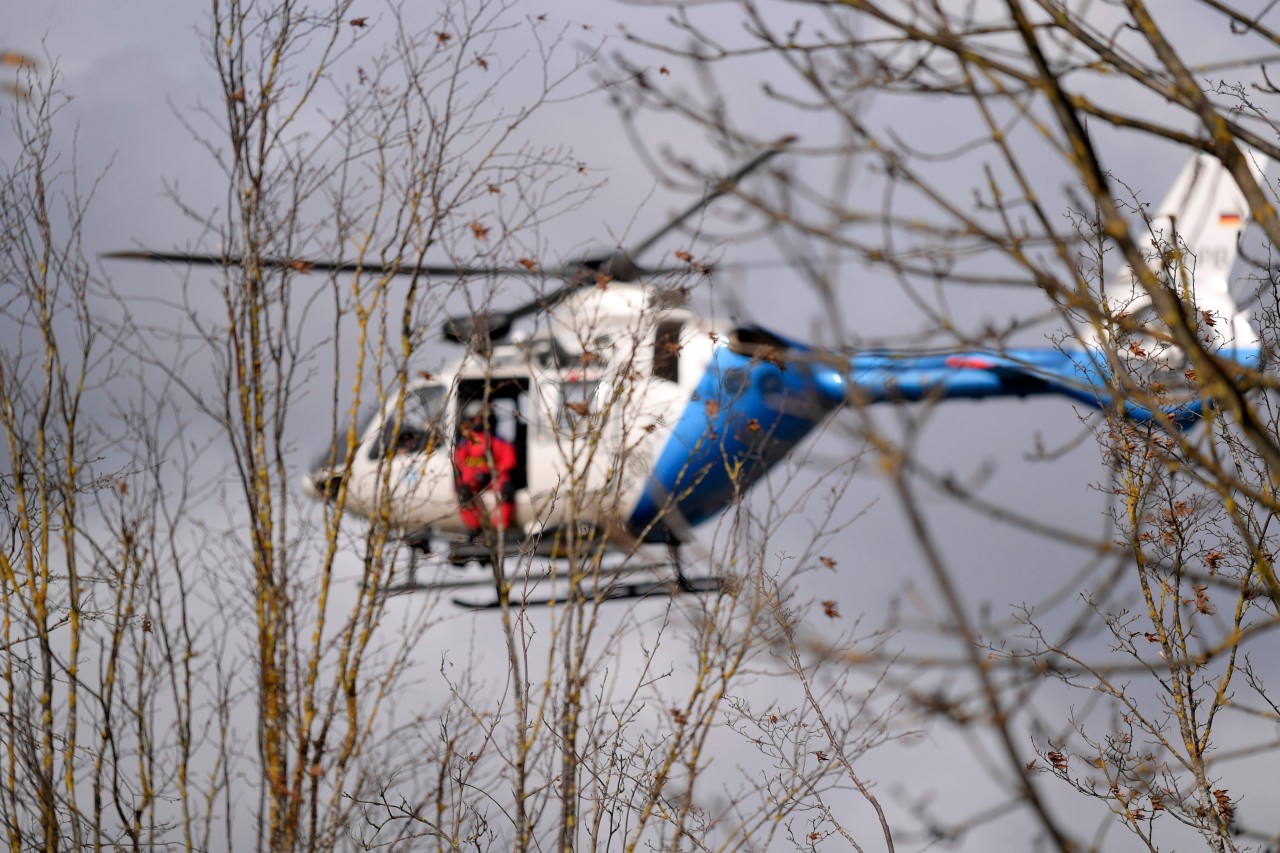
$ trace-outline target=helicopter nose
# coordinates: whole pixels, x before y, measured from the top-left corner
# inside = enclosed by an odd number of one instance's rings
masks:
[[[303,479],[302,487],[304,494],[315,499],[325,501],[334,500],[344,480],[344,475],[339,471],[333,471],[327,468],[319,468],[306,474]]]
[[[329,501],[335,498],[345,478],[342,462],[343,456],[338,449],[336,437],[328,449],[318,455],[303,478],[302,489],[307,496],[318,500]]]

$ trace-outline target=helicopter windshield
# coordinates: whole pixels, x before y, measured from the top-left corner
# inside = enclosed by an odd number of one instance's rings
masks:
[[[440,424],[444,411],[445,389],[439,385],[429,385],[409,390],[406,395],[402,419],[394,410],[388,416],[370,453],[370,459],[378,459],[393,447],[395,455],[429,453],[442,444],[442,434]]]

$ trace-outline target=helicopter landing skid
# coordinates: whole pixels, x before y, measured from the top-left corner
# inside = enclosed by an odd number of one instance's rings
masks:
[[[518,596],[513,589],[507,605],[516,609],[549,606],[566,603],[573,598],[598,603],[664,597],[671,598],[684,594],[705,594],[718,592],[726,587],[720,577],[654,579],[626,581],[620,577],[612,582],[592,589],[579,588],[576,593],[566,588],[556,593],[534,592],[530,595]],[[484,601],[478,601],[454,597],[450,600],[455,606],[476,611],[499,609],[504,605],[500,597]],[[657,567],[648,566],[628,570],[627,574],[634,572],[651,571]]]
[[[472,589],[487,589],[491,596],[481,600],[453,597],[453,605],[472,610],[500,608],[503,601],[518,608],[546,606],[571,600],[597,602],[715,593],[727,589],[725,579],[716,576],[690,577],[682,569],[677,544],[670,545],[669,561],[640,561],[630,564],[603,566],[590,572],[571,571],[559,536],[521,539],[514,537],[502,550],[484,541],[454,540],[444,555],[432,553],[430,532],[424,530],[404,539],[410,547],[407,578],[382,590],[385,597],[416,593],[448,592]],[[492,568],[496,562],[504,563],[514,557],[525,566],[505,576],[506,596],[498,592],[499,578]],[[525,561],[534,556],[547,558],[540,569]],[[419,569],[426,569],[433,579],[418,581]]]
[[[447,555],[448,563],[457,569],[474,563],[482,566],[491,566],[495,558],[495,553],[498,549],[496,543],[481,541],[463,540],[450,543]],[[523,552],[525,543],[517,539],[513,538],[505,543],[506,547],[502,550],[507,555],[516,555]]]
[[[384,589],[382,594],[387,597],[422,592],[437,592],[486,587],[493,588],[495,581],[491,572],[469,572],[465,575],[458,574],[459,565],[440,561],[432,561],[428,571],[435,567],[438,580],[418,581],[415,573],[403,582],[390,585]],[[543,572],[531,572],[526,576],[530,585],[546,582],[554,582],[567,574],[553,570]],[[445,574],[446,568],[451,573]]]
[[[508,578],[508,601],[515,607],[545,606],[573,598],[600,601],[624,600],[691,593],[696,594],[715,593],[724,587],[718,577],[658,577],[669,572],[670,566],[664,563],[647,563],[602,570],[585,576],[553,565],[544,571],[528,570]],[[388,586],[381,593],[387,597],[418,593],[449,592],[486,589],[493,594],[497,583],[491,571],[470,571],[465,575],[458,575],[456,566],[432,560],[437,567],[435,580],[419,581],[415,574],[403,582]],[[481,600],[453,597],[451,603],[467,609],[482,610],[501,607],[500,596],[494,596]],[[571,584],[577,582],[577,592],[571,594]]]

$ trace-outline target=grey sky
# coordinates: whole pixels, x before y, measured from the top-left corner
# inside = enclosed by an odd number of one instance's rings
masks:
[[[217,103],[219,94],[200,42],[204,10],[195,4],[142,2],[0,2],[0,15],[7,23],[0,48],[53,57],[66,93],[72,95],[63,123],[78,126],[77,161],[82,176],[103,175],[84,236],[88,254],[140,245],[160,249],[183,247],[200,235],[166,197],[166,183],[187,198],[220,205],[226,188],[209,157],[174,115]],[[1107,496],[1094,489],[1108,478],[1090,438],[1051,460],[1032,460],[1038,445],[1053,449],[1072,441],[1081,431],[1076,408],[1059,398],[949,404],[932,413],[919,447],[922,460],[977,488],[984,497],[1086,535],[1105,537]],[[608,183],[602,191],[542,230],[541,239],[554,252],[567,252],[646,234],[692,198],[664,188],[639,164],[605,92],[595,91],[589,74],[575,88],[583,97],[550,108],[536,125],[539,142],[571,145],[576,155]],[[804,581],[804,595],[835,600],[849,619],[863,613],[873,627],[896,601],[917,625],[936,612],[937,601],[905,522],[872,464],[851,486],[841,513],[863,516],[823,548],[840,562],[837,574],[814,573]],[[1004,620],[1011,607],[1055,593],[1087,560],[1079,551],[990,520],[943,498],[928,496],[929,518],[971,605],[989,604],[992,621]],[[990,791],[977,786],[960,734],[938,725],[927,737],[872,753],[867,776],[882,778],[894,808],[932,789],[950,817],[980,805]],[[711,293],[719,313],[741,304],[747,317],[794,336],[826,334],[817,299],[784,267],[733,269],[719,275]],[[578,20],[590,25],[574,41],[670,67],[669,83],[697,85],[690,67],[629,45],[617,32],[617,23],[659,38],[669,31],[662,9],[582,0],[544,5],[553,20]],[[889,281],[848,262],[840,267],[841,301],[854,341],[915,332],[924,324]],[[1108,166],[1156,200],[1182,163],[1183,154],[1166,145],[1134,145],[1113,134],[1116,144],[1104,152]],[[798,132],[804,144],[816,144],[832,131],[828,122],[781,127],[773,106],[759,95],[760,76],[722,77],[732,108],[762,134]],[[647,141],[711,168],[724,163],[704,133],[669,117],[654,117],[642,127]],[[1037,300],[992,288],[950,293],[958,314],[977,325],[1038,308]],[[800,455],[814,459],[791,480],[782,472],[767,485],[773,491],[805,484],[858,446],[836,424]],[[166,298],[179,294],[178,275],[171,269],[112,263],[102,269],[126,291]],[[810,534],[805,517],[795,517],[770,546],[778,553],[800,553]],[[750,245],[714,248],[728,262],[777,257],[773,244],[762,239]],[[905,112],[892,118],[906,135],[936,131],[938,115]],[[1003,827],[970,836],[965,850],[998,849]],[[301,465],[328,437],[299,431],[297,459]],[[449,649],[444,638],[428,637],[420,654],[428,667]],[[908,633],[907,649],[943,653],[947,643]],[[1280,803],[1280,792],[1258,790],[1249,807],[1260,811]],[[892,433],[902,412],[886,408],[871,414]],[[458,617],[483,638],[489,614]],[[684,238],[673,238],[645,261],[661,262]],[[322,384],[309,412],[323,412],[329,386]],[[437,367],[452,351],[442,347],[431,352]],[[0,155],[11,154],[8,134],[0,134]],[[371,4],[368,13],[376,25],[385,8]],[[196,116],[197,127],[211,135],[217,130]],[[709,230],[727,230],[712,214]],[[326,422],[323,414],[297,423]],[[0,100],[0,119],[12,107]]]

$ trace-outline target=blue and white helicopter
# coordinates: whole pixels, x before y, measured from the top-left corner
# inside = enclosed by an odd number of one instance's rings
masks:
[[[593,594],[615,598],[717,589],[715,577],[690,578],[680,569],[676,547],[692,538],[694,528],[725,511],[832,414],[849,405],[1057,394],[1098,409],[1116,406],[1134,422],[1157,420],[1167,428],[1183,428],[1198,419],[1200,405],[1178,352],[1153,331],[1150,340],[1129,345],[1123,355],[1169,386],[1182,384],[1187,403],[1150,408],[1112,400],[1104,327],[1077,347],[917,353],[881,350],[846,353],[819,350],[757,326],[728,329],[689,309],[679,290],[633,260],[777,151],[768,151],[722,182],[712,193],[628,253],[589,259],[568,269],[540,273],[563,286],[518,309],[455,318],[445,323],[444,336],[467,347],[465,356],[439,375],[414,381],[361,429],[354,447],[338,440],[303,479],[306,492],[363,516],[384,519],[403,531],[416,552],[432,554],[449,541],[448,559],[428,558],[435,564],[491,564],[502,598],[506,555],[562,558],[594,541],[630,555],[656,542],[670,546],[674,575],[637,582],[625,567],[594,580]],[[1195,262],[1194,300],[1219,355],[1246,364],[1259,354],[1259,338],[1228,288],[1241,230],[1250,218],[1244,197],[1217,160],[1201,154],[1189,161],[1152,220],[1153,235],[1178,243]],[[461,422],[479,406],[487,413],[486,428],[515,447],[514,524],[481,542],[464,541],[453,454]],[[1106,288],[1106,300],[1127,312],[1131,337],[1151,308],[1127,272]],[[387,592],[454,587],[494,580],[463,579],[441,567],[435,580],[419,583],[415,560],[408,579]],[[123,256],[195,263],[235,263],[221,257],[121,252]],[[309,269],[343,271],[350,265],[307,261]],[[423,271],[457,276],[458,269],[433,269]],[[1267,164],[1254,160],[1259,180]]]

